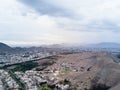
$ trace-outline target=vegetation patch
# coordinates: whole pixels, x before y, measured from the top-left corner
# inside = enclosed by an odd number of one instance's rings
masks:
[[[18,65],[15,65],[17,66],[12,69],[13,72],[17,71],[21,71],[24,72],[28,70],[30,70],[38,66],[39,65],[35,62],[31,62],[33,61],[29,62],[22,63]]]
[[[117,53],[117,58],[119,58],[120,60],[120,52],[118,55]]]
[[[70,70],[64,69],[59,72],[62,74],[66,74],[70,73]]]
[[[47,86],[42,86],[40,90],[53,90],[51,87],[46,85]]]
[[[92,85],[92,86],[90,90],[109,90],[110,88],[111,87],[104,85],[106,84],[96,84]]]

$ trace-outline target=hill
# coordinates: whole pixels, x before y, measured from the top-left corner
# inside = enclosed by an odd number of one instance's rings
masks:
[[[115,60],[116,58],[110,54],[105,52],[88,52],[90,53],[73,54],[64,55],[60,55],[59,59],[56,62],[56,63],[51,66],[50,66],[45,70],[55,70],[59,71],[60,75],[59,74],[59,79],[62,80],[66,79],[70,81],[72,84],[71,86],[77,88],[74,90],[107,90],[111,88],[111,90],[116,90],[113,88],[120,88],[120,76],[119,78],[120,72],[120,67],[119,63],[116,63]],[[94,89],[96,88],[100,88],[98,89]],[[104,89],[100,89],[101,88],[105,88]],[[117,86],[118,84],[119,86]]]
[[[16,50],[11,47],[3,43],[0,43],[0,53],[11,53],[15,51]]]

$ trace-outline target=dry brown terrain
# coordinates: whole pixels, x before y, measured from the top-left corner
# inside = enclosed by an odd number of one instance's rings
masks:
[[[103,52],[88,52],[90,53],[73,54],[64,55],[60,55],[58,59],[55,64],[52,65],[46,68],[46,70],[60,71],[58,77],[62,79],[66,79],[70,81],[71,81],[72,85],[76,87],[77,89],[75,90],[89,90],[93,85],[98,84],[102,84],[111,88],[110,90],[120,90],[117,88],[120,88],[120,65],[118,63],[114,62],[116,58],[110,54]]]

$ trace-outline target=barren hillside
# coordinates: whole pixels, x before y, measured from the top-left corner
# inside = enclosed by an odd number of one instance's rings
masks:
[[[120,65],[117,63],[115,61],[116,58],[110,54],[103,52],[88,52],[90,53],[73,54],[64,55],[60,55],[58,59],[55,64],[52,65],[45,69],[48,70],[59,71],[59,75],[58,76],[61,80],[65,79],[69,80],[72,84],[73,87],[76,87],[76,90],[94,90],[95,86],[97,87],[97,85],[101,85],[106,88],[109,88],[111,90],[117,90],[113,88],[120,88],[119,86],[120,82]],[[103,90],[107,90],[109,89],[105,89]],[[96,88],[95,90],[97,90]],[[100,90],[102,90],[101,88]]]

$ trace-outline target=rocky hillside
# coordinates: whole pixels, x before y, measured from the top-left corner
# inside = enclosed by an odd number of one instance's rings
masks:
[[[75,87],[75,90],[110,90],[119,90],[120,86],[120,67],[119,63],[116,63],[115,60],[116,58],[110,54],[109,53],[101,52],[88,52],[90,53],[74,54],[64,55],[60,55],[59,59],[58,59],[54,65],[48,67],[46,70],[48,69],[51,70],[58,70],[60,75],[58,76],[60,80],[66,79],[70,81],[71,83],[71,88]]]

